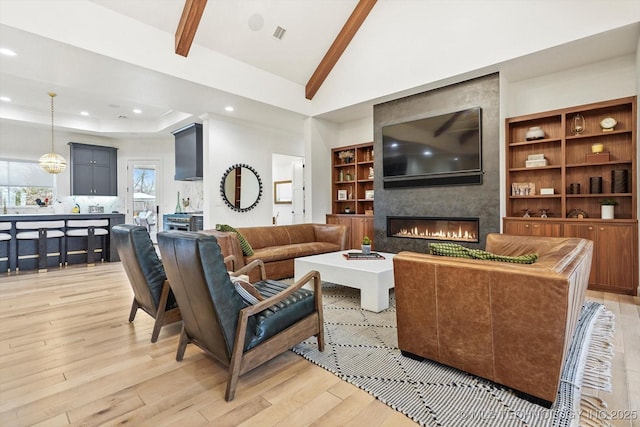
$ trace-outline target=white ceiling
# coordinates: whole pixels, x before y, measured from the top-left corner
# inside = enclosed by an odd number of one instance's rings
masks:
[[[165,134],[208,113],[272,125],[301,132],[301,121],[314,112],[310,101],[304,100],[304,86],[354,8],[358,0],[209,0],[188,59],[173,54],[173,38],[185,0],[77,0],[73,2],[47,1],[0,0],[0,47],[12,48],[18,55],[11,57],[0,55],[0,96],[9,96],[12,102],[0,102],[0,119],[45,125],[50,123],[48,91],[56,92],[56,126],[115,137]],[[400,86],[398,91],[322,112],[321,117],[338,123],[369,116],[374,103],[499,70],[512,81],[520,80],[635,52],[640,34],[640,15],[630,20],[635,23],[545,49],[438,80],[426,81],[408,88]],[[399,20],[409,1],[379,0],[358,35],[363,36],[386,31],[379,24],[388,18]],[[63,13],[44,31],[52,5],[71,7],[79,14],[75,21]],[[300,95],[294,102],[271,103],[266,101],[280,90],[287,97],[282,87]],[[206,55],[217,55],[218,63],[227,67],[196,69]],[[72,42],[65,43],[64,27],[69,22],[78,27]],[[280,41],[271,35],[278,25],[287,30]],[[92,36],[107,46],[98,53],[88,49],[97,43]],[[177,73],[166,72],[165,62],[171,62]],[[155,48],[163,50],[163,61],[157,61]],[[347,50],[344,55],[350,60],[360,53]],[[224,81],[225,85],[203,83],[207,79]],[[109,47],[105,32],[118,42]],[[105,30],[93,16],[104,16]],[[154,46],[149,34],[164,42]],[[226,105],[234,105],[234,113],[224,112]],[[261,28],[254,30],[249,25],[263,22]],[[358,47],[366,46],[368,41],[360,39]],[[90,112],[88,117],[79,116],[80,111]],[[234,79],[233,70],[243,70]],[[23,16],[37,9],[41,13]],[[134,107],[143,111],[139,114],[133,113]],[[147,52],[139,46],[152,46]],[[248,91],[257,94],[243,97]],[[384,58],[384,51],[375,53]]]

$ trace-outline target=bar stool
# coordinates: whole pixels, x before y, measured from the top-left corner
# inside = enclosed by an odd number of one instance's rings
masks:
[[[46,270],[49,264],[48,259],[51,257],[57,257],[60,267],[64,262],[64,220],[56,221],[20,221],[16,222],[17,271],[20,269],[21,260],[37,259],[37,267],[41,272]]]
[[[0,222],[0,271],[10,271],[10,247],[11,243],[10,242],[12,238],[10,231],[12,227],[11,222]]]
[[[108,229],[109,223],[109,219],[101,219],[99,220],[67,220],[67,228],[66,232],[67,238],[67,244],[66,261],[68,262],[71,255],[82,254],[86,254],[86,261],[87,265],[95,265],[95,254],[100,253],[100,260],[104,260],[104,255],[106,247],[106,237],[109,233]],[[100,245],[96,245],[97,239],[99,239]]]

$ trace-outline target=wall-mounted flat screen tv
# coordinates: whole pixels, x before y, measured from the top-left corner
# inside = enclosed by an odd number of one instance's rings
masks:
[[[385,188],[442,185],[466,185],[482,183],[482,116],[480,106],[456,112],[388,125],[382,127],[383,181]]]

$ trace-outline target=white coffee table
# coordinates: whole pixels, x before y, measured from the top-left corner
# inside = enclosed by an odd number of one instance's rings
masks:
[[[295,280],[299,279],[311,270],[319,271],[322,281],[334,283],[361,290],[361,308],[375,312],[379,312],[389,307],[389,290],[394,287],[393,260],[394,254],[381,252],[376,252],[386,258],[379,260],[348,260],[342,255],[348,252],[358,252],[356,249],[297,258],[294,261],[294,270]]]

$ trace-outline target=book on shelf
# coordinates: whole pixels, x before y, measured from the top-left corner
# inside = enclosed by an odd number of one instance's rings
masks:
[[[349,260],[372,260],[385,259],[385,257],[380,254],[376,252],[372,252],[368,254],[365,254],[361,252],[349,252],[342,255]]]

